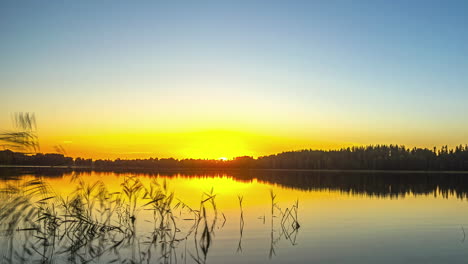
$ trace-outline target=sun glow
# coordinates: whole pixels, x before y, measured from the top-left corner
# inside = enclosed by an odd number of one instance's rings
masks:
[[[50,134],[41,130],[40,144],[42,152],[55,152],[54,145],[62,145],[69,156],[98,159],[115,159],[120,158],[124,159],[147,158],[183,158],[229,160],[241,156],[249,156],[256,157],[276,153],[287,150],[310,148],[320,148],[327,149],[348,146],[347,144],[338,144],[326,142],[313,141],[298,137],[296,138],[280,134],[276,135],[268,135],[263,131],[221,130],[202,130],[172,131],[160,131],[153,129],[132,132],[122,131],[111,132],[95,129],[88,134],[80,135],[73,134],[65,131],[62,135]]]
[[[246,140],[245,135],[230,131],[206,131],[202,132],[197,132],[190,135],[185,148],[181,152],[189,157],[193,157],[215,159],[225,160],[234,158],[235,157],[243,155],[252,155],[251,151],[249,151]]]

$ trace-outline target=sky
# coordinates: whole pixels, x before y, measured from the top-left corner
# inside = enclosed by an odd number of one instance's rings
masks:
[[[329,149],[368,144],[403,144],[409,147],[451,146],[468,143],[468,103],[468,1],[222,1],[104,1],[0,1],[0,130],[12,129],[11,115],[16,112],[34,112],[37,119],[41,151],[52,152],[57,144],[63,146],[68,155],[95,158],[143,158],[152,157],[199,158],[230,158],[243,155],[258,156],[299,149]]]

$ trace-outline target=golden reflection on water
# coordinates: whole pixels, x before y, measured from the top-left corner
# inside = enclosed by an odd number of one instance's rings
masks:
[[[148,186],[154,179],[161,185],[165,183],[169,192],[174,192],[176,198],[193,208],[199,208],[204,193],[216,193],[216,206],[226,220],[225,225],[220,215],[214,231],[209,259],[214,263],[224,260],[226,256],[237,256],[228,263],[246,262],[247,263],[272,261],[282,263],[293,260],[301,264],[306,258],[326,263],[336,257],[335,263],[350,262],[356,257],[360,256],[357,250],[368,249],[370,264],[388,254],[388,250],[381,250],[379,245],[387,244],[403,261],[407,256],[419,255],[444,247],[449,247],[460,256],[468,255],[466,250],[460,246],[461,232],[460,226],[468,225],[468,205],[465,199],[460,199],[460,194],[446,188],[443,192],[436,188],[431,192],[429,188],[421,189],[418,180],[412,185],[405,183],[398,186],[404,190],[416,189],[392,196],[376,192],[382,185],[364,186],[371,192],[345,191],[347,187],[340,189],[317,188],[313,189],[299,189],[268,182],[255,177],[240,179],[228,173],[188,175],[180,173],[171,175],[162,173],[155,176],[145,174],[88,172],[79,174],[84,182],[91,184],[101,180],[110,192],[120,192],[125,178],[136,174],[143,184]],[[281,230],[278,224],[279,218],[271,218],[271,190],[277,196],[276,200],[282,209],[289,208],[299,200],[298,220],[301,226],[291,240],[280,238]],[[71,196],[77,185],[72,180],[74,173],[67,173],[57,177],[42,177],[56,194],[64,197]],[[27,181],[38,178],[33,175],[24,175],[15,180],[9,180],[1,182],[2,187],[9,184],[18,186]],[[142,230],[152,228],[142,217],[137,219],[138,228]],[[405,250],[415,243],[419,243],[420,247],[414,252]],[[238,196],[243,196],[242,216]],[[189,227],[190,223],[181,223],[180,228]],[[141,210],[142,216],[149,213]],[[343,184],[342,180],[336,184]]]
[[[166,183],[168,190],[174,193],[176,197],[191,205],[195,205],[199,203],[203,193],[208,193],[212,191],[217,195],[216,200],[218,205],[225,210],[239,209],[237,195],[245,196],[245,202],[250,206],[262,205],[270,203],[270,191],[273,190],[281,200],[288,201],[292,201],[308,197],[313,198],[325,197],[331,194],[340,195],[340,192],[317,191],[319,192],[299,192],[296,190],[266,183],[254,179],[247,181],[239,181],[235,179],[227,174],[217,174],[210,176],[203,175],[197,176],[186,176],[179,174],[170,177],[166,175],[162,174],[155,177],[153,176],[139,175],[139,178],[144,185],[149,185],[150,181],[155,179],[160,184]],[[135,174],[110,173],[90,172],[92,173],[79,175],[84,181],[91,184],[97,181],[102,181],[111,193],[121,191],[121,185],[126,177],[132,176]],[[60,195],[65,197],[71,195],[76,188],[76,183],[72,179],[73,173],[67,173],[62,177],[44,178],[45,181],[57,195]],[[12,184],[17,184],[38,178],[36,176],[30,175],[23,175],[19,181],[15,180],[4,181],[3,185]]]
[[[396,211],[402,211],[411,214],[441,203],[446,207],[457,204],[445,204],[447,200],[459,200],[454,193],[447,194],[445,199],[438,199],[441,195],[438,191],[422,195],[409,192],[403,197],[381,197],[349,192],[327,189],[308,191],[289,188],[255,179],[241,181],[225,173],[226,174],[210,174],[190,175],[178,174],[169,176],[165,174],[160,174],[153,176],[142,174],[137,174],[143,184],[148,185],[154,179],[162,185],[165,181],[169,191],[174,192],[175,196],[188,205],[196,207],[199,203],[203,193],[208,193],[212,191],[216,194],[216,201],[220,209],[225,213],[238,213],[239,207],[237,196],[243,196],[245,210],[262,214],[267,211],[271,204],[270,192],[273,191],[277,195],[279,203],[288,206],[298,199],[300,206],[301,217],[307,219],[311,218],[319,213],[326,214],[331,217],[348,212],[353,216],[365,212],[377,212],[381,215],[388,215]],[[121,191],[121,185],[125,178],[136,174],[129,173],[92,172],[79,174],[85,182],[91,183],[102,181],[111,193]],[[55,193],[64,197],[71,195],[76,188],[76,184],[72,180],[73,173],[67,173],[60,177],[45,177],[44,179]],[[3,181],[2,185],[15,184],[37,178],[32,175],[24,175],[18,180]]]

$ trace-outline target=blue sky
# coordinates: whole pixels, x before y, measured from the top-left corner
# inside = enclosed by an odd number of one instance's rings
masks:
[[[17,111],[33,111],[42,119],[43,132],[49,133],[57,122],[75,130],[85,126],[118,131],[141,124],[141,131],[164,131],[212,129],[236,130],[263,133],[270,131],[291,137],[347,144],[397,143],[422,146],[445,144],[468,143],[468,126],[464,121],[467,111],[468,85],[468,2],[463,1],[139,1],[1,1],[0,6],[0,87],[2,96],[0,108],[0,124],[9,124],[9,113]],[[153,127],[146,123],[157,123],[162,125]]]

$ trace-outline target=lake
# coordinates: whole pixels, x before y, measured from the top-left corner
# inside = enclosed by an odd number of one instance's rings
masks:
[[[256,170],[215,172],[209,171],[164,172],[154,173],[79,171],[51,168],[2,168],[1,173],[1,224],[0,251],[3,263],[29,263],[36,260],[48,263],[257,263],[465,263],[468,259],[468,240],[464,232],[468,227],[468,173],[417,173],[313,171],[264,171]]]

